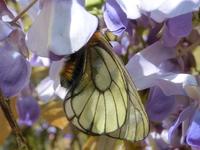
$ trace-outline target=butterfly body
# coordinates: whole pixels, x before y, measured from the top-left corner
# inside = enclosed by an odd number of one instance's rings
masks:
[[[144,108],[136,89],[123,65],[119,59],[112,51],[111,47],[101,33],[97,32],[85,47],[84,47],[79,51],[77,56],[72,56],[72,62],[74,62],[74,70],[72,71],[72,75],[68,83],[70,83],[70,89],[68,93],[64,102],[64,107],[67,117],[77,128],[86,133],[100,135],[104,134],[115,138],[124,139],[133,141],[137,141],[143,139],[148,133],[149,128],[147,116],[145,112]],[[62,73],[61,78],[65,79]]]
[[[68,60],[67,61],[64,65],[60,73],[61,80],[60,82],[62,87],[68,88],[74,84],[75,84],[75,80],[76,82],[81,75],[82,75],[83,69],[84,59],[83,61],[84,57],[83,55],[80,51],[79,53],[76,53],[70,56],[70,59]]]

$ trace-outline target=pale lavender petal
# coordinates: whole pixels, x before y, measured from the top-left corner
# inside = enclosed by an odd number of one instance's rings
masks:
[[[165,94],[166,95],[186,95],[186,94],[183,88],[184,85],[197,85],[197,82],[195,77],[191,75],[187,74],[179,74],[171,72],[167,72],[163,71],[162,63],[173,58],[176,58],[175,50],[170,48],[163,47],[160,42],[156,42],[156,43],[148,47],[142,51],[133,56],[130,60],[126,66],[136,86],[139,90],[144,89],[155,86],[155,85],[161,88]]]
[[[116,0],[122,9],[126,14],[128,18],[132,19],[136,19],[140,17],[141,15],[141,13],[138,6],[140,2],[139,0]]]
[[[167,0],[156,0],[152,1],[146,0],[140,0],[140,8],[145,11],[149,12],[153,10],[158,9],[161,4]]]
[[[87,43],[93,34],[96,30],[98,23],[97,18],[89,13],[75,0],[48,0],[50,1],[45,1],[44,6],[29,31],[27,37],[27,44],[30,50],[31,50],[35,53],[40,56],[47,57],[49,56],[49,50],[57,55],[67,55],[73,53],[77,51]]]
[[[35,66],[33,67],[40,66],[46,66],[46,67],[50,66],[50,59],[45,57],[38,56],[33,54],[31,58],[30,57],[30,62],[31,66]]]
[[[161,88],[165,95],[169,96],[172,95],[180,95],[187,96],[187,94],[184,89],[184,86],[187,85],[197,85],[197,81],[195,77],[193,75],[185,74],[176,74],[172,73],[165,76],[159,76],[152,82],[154,82],[153,85],[155,85]]]
[[[106,24],[109,30],[113,32],[113,33],[117,35],[121,35],[126,29],[128,22],[126,15],[122,10],[118,4],[115,0],[107,0],[106,4],[105,2],[104,18]]]
[[[38,104],[36,100],[31,96],[26,96],[28,97],[21,97],[17,102],[17,108],[19,115],[19,122],[21,125],[25,125],[30,126],[35,122],[36,122],[39,117],[40,111],[39,105]]]
[[[138,89],[144,89],[152,86],[153,83],[155,79],[162,76],[166,76],[166,74],[160,74],[160,70],[161,71],[158,67],[162,62],[168,59],[174,58],[176,57],[175,50],[175,49],[163,47],[160,41],[159,41],[146,48],[142,51],[138,53],[131,58],[126,66],[126,67],[128,70]]]
[[[155,21],[160,22],[161,22],[168,18],[172,18],[180,15],[189,13],[190,12],[197,11],[200,5],[200,1],[198,0],[175,0],[177,1],[171,0],[165,0],[159,7],[159,8],[151,12],[151,16]]]
[[[55,97],[54,82],[51,78],[47,77],[44,79],[37,85],[36,90],[40,99],[41,100],[45,103],[49,101],[50,100],[54,99]]]
[[[64,64],[66,61],[66,59],[64,58],[58,61],[53,61],[51,64],[49,72],[49,76],[54,82],[54,89],[56,89],[60,84],[60,73],[62,69]]]
[[[6,38],[12,31],[13,30],[9,24],[4,22],[0,20],[0,40],[2,40]]]
[[[193,147],[200,147],[200,133],[199,135],[200,131],[200,110],[197,110],[195,114],[192,122],[188,130],[188,131],[187,135],[186,140],[189,145]]]
[[[129,36],[125,35],[123,37],[122,35],[121,41],[121,45],[123,45],[125,49],[128,49],[128,47],[131,43],[130,38],[129,40]]]
[[[49,126],[47,130],[48,132],[48,133],[52,134],[56,134],[57,130],[58,129],[52,126],[50,126],[50,128]]]
[[[47,101],[54,99],[56,95],[60,97],[63,101],[66,96],[68,89],[61,87],[60,82],[60,72],[63,66],[66,61],[66,59],[65,58],[58,61],[53,61],[51,64],[49,72],[49,76],[42,80],[38,86],[36,87],[36,91],[37,91],[40,98],[43,102],[49,102]]]
[[[198,0],[175,0],[177,1],[171,0],[156,0],[152,1],[146,0],[117,0],[117,1],[122,9],[127,15],[128,18],[132,19],[136,19],[140,17],[142,13],[149,16],[157,22],[162,22],[167,19],[170,18],[189,13],[195,11],[197,11],[200,6],[200,1]]]

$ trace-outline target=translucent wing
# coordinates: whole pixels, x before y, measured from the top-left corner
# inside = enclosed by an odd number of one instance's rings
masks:
[[[127,112],[126,121],[122,127],[117,130],[113,132],[108,134],[110,136],[116,138],[122,139],[126,139],[132,141],[138,141],[144,139],[144,137],[146,137],[149,131],[149,124],[147,116],[140,100],[140,98],[131,84],[131,82],[129,82],[128,85],[128,90],[129,98]]]
[[[118,138],[134,141],[142,139],[147,135],[148,131],[148,121],[147,116],[144,110],[143,106],[135,88],[128,74],[124,68],[120,61],[117,57],[110,49],[111,49],[107,41],[102,38],[104,37],[97,37],[93,43],[94,44],[84,47],[84,62],[83,72],[78,81],[73,81],[77,84],[73,84],[69,93],[68,94],[64,103],[64,108],[67,116],[77,128],[87,133],[94,134],[106,134],[113,137]]]

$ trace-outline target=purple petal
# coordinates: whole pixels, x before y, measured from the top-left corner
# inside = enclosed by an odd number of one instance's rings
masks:
[[[192,106],[187,106],[189,107],[185,108],[185,110],[181,112],[177,120],[173,126],[169,129],[169,135],[168,133],[169,142],[173,145],[177,145],[180,143],[177,141],[177,137],[176,135],[178,131],[178,128],[181,123],[187,119],[189,119],[194,115],[196,108],[195,110],[195,106],[191,105]]]
[[[168,72],[179,73],[181,72],[181,68],[179,63],[177,59],[175,58],[171,58],[173,59],[169,59],[167,60],[162,62],[159,66],[161,72],[166,73]]]
[[[174,36],[170,33],[169,28],[165,26],[165,28],[162,39],[163,41],[164,46],[169,47],[175,47],[178,42],[179,42],[180,38],[176,36]]]
[[[192,29],[192,13],[188,13],[188,14],[181,15],[170,19],[166,22],[168,23],[166,23],[170,33],[175,37],[183,37],[188,36]]]
[[[38,104],[36,100],[32,97],[30,96],[26,96],[28,97],[21,97],[17,102],[17,108],[19,115],[19,123],[23,125],[27,125],[30,126],[36,121],[37,121],[38,118],[40,113],[40,109]]]
[[[150,90],[149,97],[147,103],[146,110],[149,117],[151,121],[156,121],[160,122],[165,119],[172,110],[174,106],[175,102],[175,97],[173,96],[168,96],[164,95],[164,94],[160,88],[156,87],[152,87]]]
[[[3,41],[0,46],[0,71],[0,87],[2,90],[5,96],[10,97],[8,96],[13,96],[15,95],[26,86],[29,81],[31,68],[30,69],[30,65],[23,56],[22,56],[9,45],[7,43],[3,43]]]
[[[29,57],[29,51],[25,43],[25,36],[24,31],[23,33],[20,29],[16,29],[14,30],[13,30],[7,39],[7,40],[12,47],[14,47],[16,51],[17,51],[22,55],[27,58]]]
[[[183,37],[188,36],[192,29],[192,13],[190,13],[182,15],[169,19],[166,24],[163,36],[164,45],[170,47],[174,47],[179,41],[181,37]]]
[[[109,30],[113,32],[113,33],[117,35],[121,35],[126,29],[128,21],[126,15],[122,10],[118,4],[115,0],[107,0],[106,4],[105,2],[104,18],[106,24]]]
[[[199,135],[200,131],[200,110],[197,110],[195,114],[192,122],[188,130],[187,136],[186,140],[189,145],[193,147],[193,146],[196,147],[200,147],[200,133]]]

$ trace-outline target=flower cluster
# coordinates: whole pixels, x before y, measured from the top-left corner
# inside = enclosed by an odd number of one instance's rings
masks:
[[[21,128],[27,127],[32,128],[36,123],[36,135],[42,135],[45,130],[48,134],[48,138],[51,142],[56,139],[60,129],[64,131],[63,138],[68,140],[72,143],[77,142],[79,132],[72,128],[67,129],[70,125],[66,119],[62,106],[62,101],[57,102],[57,99],[64,100],[69,89],[63,88],[60,83],[60,73],[64,63],[69,59],[69,56],[79,51],[82,47],[86,45],[94,33],[98,30],[106,34],[112,47],[114,52],[121,58],[143,100],[150,122],[151,129],[148,137],[140,145],[156,149],[185,148],[200,149],[200,86],[199,67],[200,63],[199,59],[200,31],[199,14],[200,0],[156,0],[152,1],[146,0],[107,0],[104,2],[100,1],[90,3],[83,0],[39,0],[28,10],[18,18],[16,16],[18,13],[18,7],[13,7],[9,3],[17,4],[10,1],[6,2],[0,0],[0,91],[2,91],[4,97],[10,101],[17,101],[15,105],[18,116],[17,120]],[[92,139],[87,136],[82,139],[85,143],[96,142],[97,148],[102,142],[106,143],[108,139]],[[24,8],[32,2],[29,0],[20,0],[16,3]],[[128,147],[126,142],[114,142],[110,139],[108,146],[121,144],[126,148]]]

